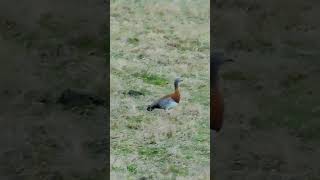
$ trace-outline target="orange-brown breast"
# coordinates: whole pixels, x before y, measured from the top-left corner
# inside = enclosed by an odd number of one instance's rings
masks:
[[[180,99],[180,93],[178,88],[177,90],[174,90],[176,91],[169,96],[176,102],[179,103]]]
[[[210,107],[211,108],[210,113],[210,129],[212,129],[216,131],[218,131],[222,128],[223,122],[224,105],[223,101],[222,94],[219,90],[218,85],[211,90]]]

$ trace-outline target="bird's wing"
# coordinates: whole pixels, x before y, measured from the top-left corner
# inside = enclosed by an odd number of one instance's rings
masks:
[[[176,106],[178,104],[170,97],[166,97],[168,98],[161,99],[158,104],[159,104],[160,107],[166,109],[170,109]]]
[[[150,106],[154,106],[158,104],[159,104],[160,101],[169,97],[171,96],[169,95],[167,95],[153,102]]]

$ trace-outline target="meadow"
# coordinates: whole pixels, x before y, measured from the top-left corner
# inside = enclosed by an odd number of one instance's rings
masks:
[[[320,123],[319,118],[320,114],[319,107],[320,98],[319,69],[319,22],[315,17],[319,16],[320,3],[316,1],[285,0],[281,1],[273,0],[265,1],[231,0],[216,1],[212,10],[214,22],[212,28],[213,36],[216,47],[224,49],[228,55],[234,57],[235,63],[224,66],[221,70],[222,85],[225,99],[225,117],[224,128],[217,138],[216,155],[212,165],[216,179],[247,179],[296,180],[300,179],[315,180],[320,178],[318,162],[320,149],[319,138]]]
[[[37,0],[32,2],[23,0],[18,3],[11,1],[0,1],[0,57],[1,61],[0,70],[0,120],[0,179],[42,180],[47,179],[89,180],[106,179],[105,177],[99,177],[106,165],[108,138],[106,138],[107,116],[107,105],[97,105],[81,98],[80,91],[92,97],[96,97],[104,101],[107,92],[106,81],[106,61],[104,44],[107,31],[105,22],[107,15],[105,5],[102,1],[95,0],[91,1],[82,1],[72,0],[67,2],[63,1]]]
[[[148,1],[140,0],[130,1],[114,0],[110,2],[111,6],[110,20],[110,54],[111,60],[110,85],[110,126],[111,130],[110,141],[110,163],[111,179],[209,179],[210,146],[209,125],[209,54],[210,50],[209,43],[209,0],[189,1],[178,0],[172,1],[167,0],[161,1],[152,0]],[[173,82],[176,77],[181,77],[183,81],[180,88],[182,98],[178,106],[168,112],[162,110],[146,111],[147,106],[155,100],[174,91]]]

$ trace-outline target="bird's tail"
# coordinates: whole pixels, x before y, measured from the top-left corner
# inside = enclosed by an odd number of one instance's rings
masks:
[[[147,108],[148,111],[151,111],[155,108],[151,105],[149,105]]]

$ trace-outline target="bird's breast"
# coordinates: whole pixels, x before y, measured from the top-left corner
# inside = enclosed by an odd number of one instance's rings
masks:
[[[222,94],[219,90],[217,86],[216,88],[213,88],[213,90],[211,92],[210,107],[211,105],[210,116],[210,128],[216,131],[218,131],[222,128],[223,122],[224,105],[223,101]]]
[[[169,96],[177,103],[181,102],[180,101],[180,94],[179,90],[177,90],[172,94]]]

